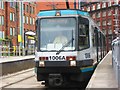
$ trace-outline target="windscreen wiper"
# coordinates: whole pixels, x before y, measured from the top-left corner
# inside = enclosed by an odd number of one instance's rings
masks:
[[[73,38],[70,40],[64,45],[63,46],[60,50],[57,51],[56,55],[60,54],[61,50],[62,52],[64,48],[68,46],[72,41],[73,43],[74,38]]]

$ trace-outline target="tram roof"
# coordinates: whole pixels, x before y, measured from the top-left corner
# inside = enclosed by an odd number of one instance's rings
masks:
[[[84,11],[76,10],[71,10],[67,9],[65,10],[50,10],[44,11],[40,11],[37,16],[39,17],[46,16],[56,16],[56,13],[59,12],[60,14],[60,16],[69,15],[76,15],[89,16],[89,13]]]

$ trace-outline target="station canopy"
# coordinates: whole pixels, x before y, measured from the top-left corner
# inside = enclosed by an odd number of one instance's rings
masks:
[[[35,36],[37,34],[32,31],[28,31],[25,33],[26,35]]]

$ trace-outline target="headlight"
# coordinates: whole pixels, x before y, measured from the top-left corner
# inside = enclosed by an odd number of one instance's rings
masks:
[[[44,67],[45,65],[44,61],[39,61],[39,66],[42,67],[40,66]]]
[[[76,66],[76,61],[70,61],[70,66]]]

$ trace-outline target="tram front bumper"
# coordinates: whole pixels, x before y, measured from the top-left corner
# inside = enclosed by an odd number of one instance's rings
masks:
[[[35,68],[36,66],[38,70],[36,70],[40,72],[40,73],[44,72],[42,73],[54,72],[57,73],[55,72],[60,72],[58,73],[63,72],[61,73],[66,72],[66,73],[69,72],[75,73],[74,72],[78,73],[79,72],[80,74],[80,68],[84,67],[85,66],[91,66],[92,64],[92,60],[78,61],[72,60],[74,61],[76,61],[71,63],[71,61],[44,61],[44,65],[40,65],[40,62],[39,61],[35,62]]]

